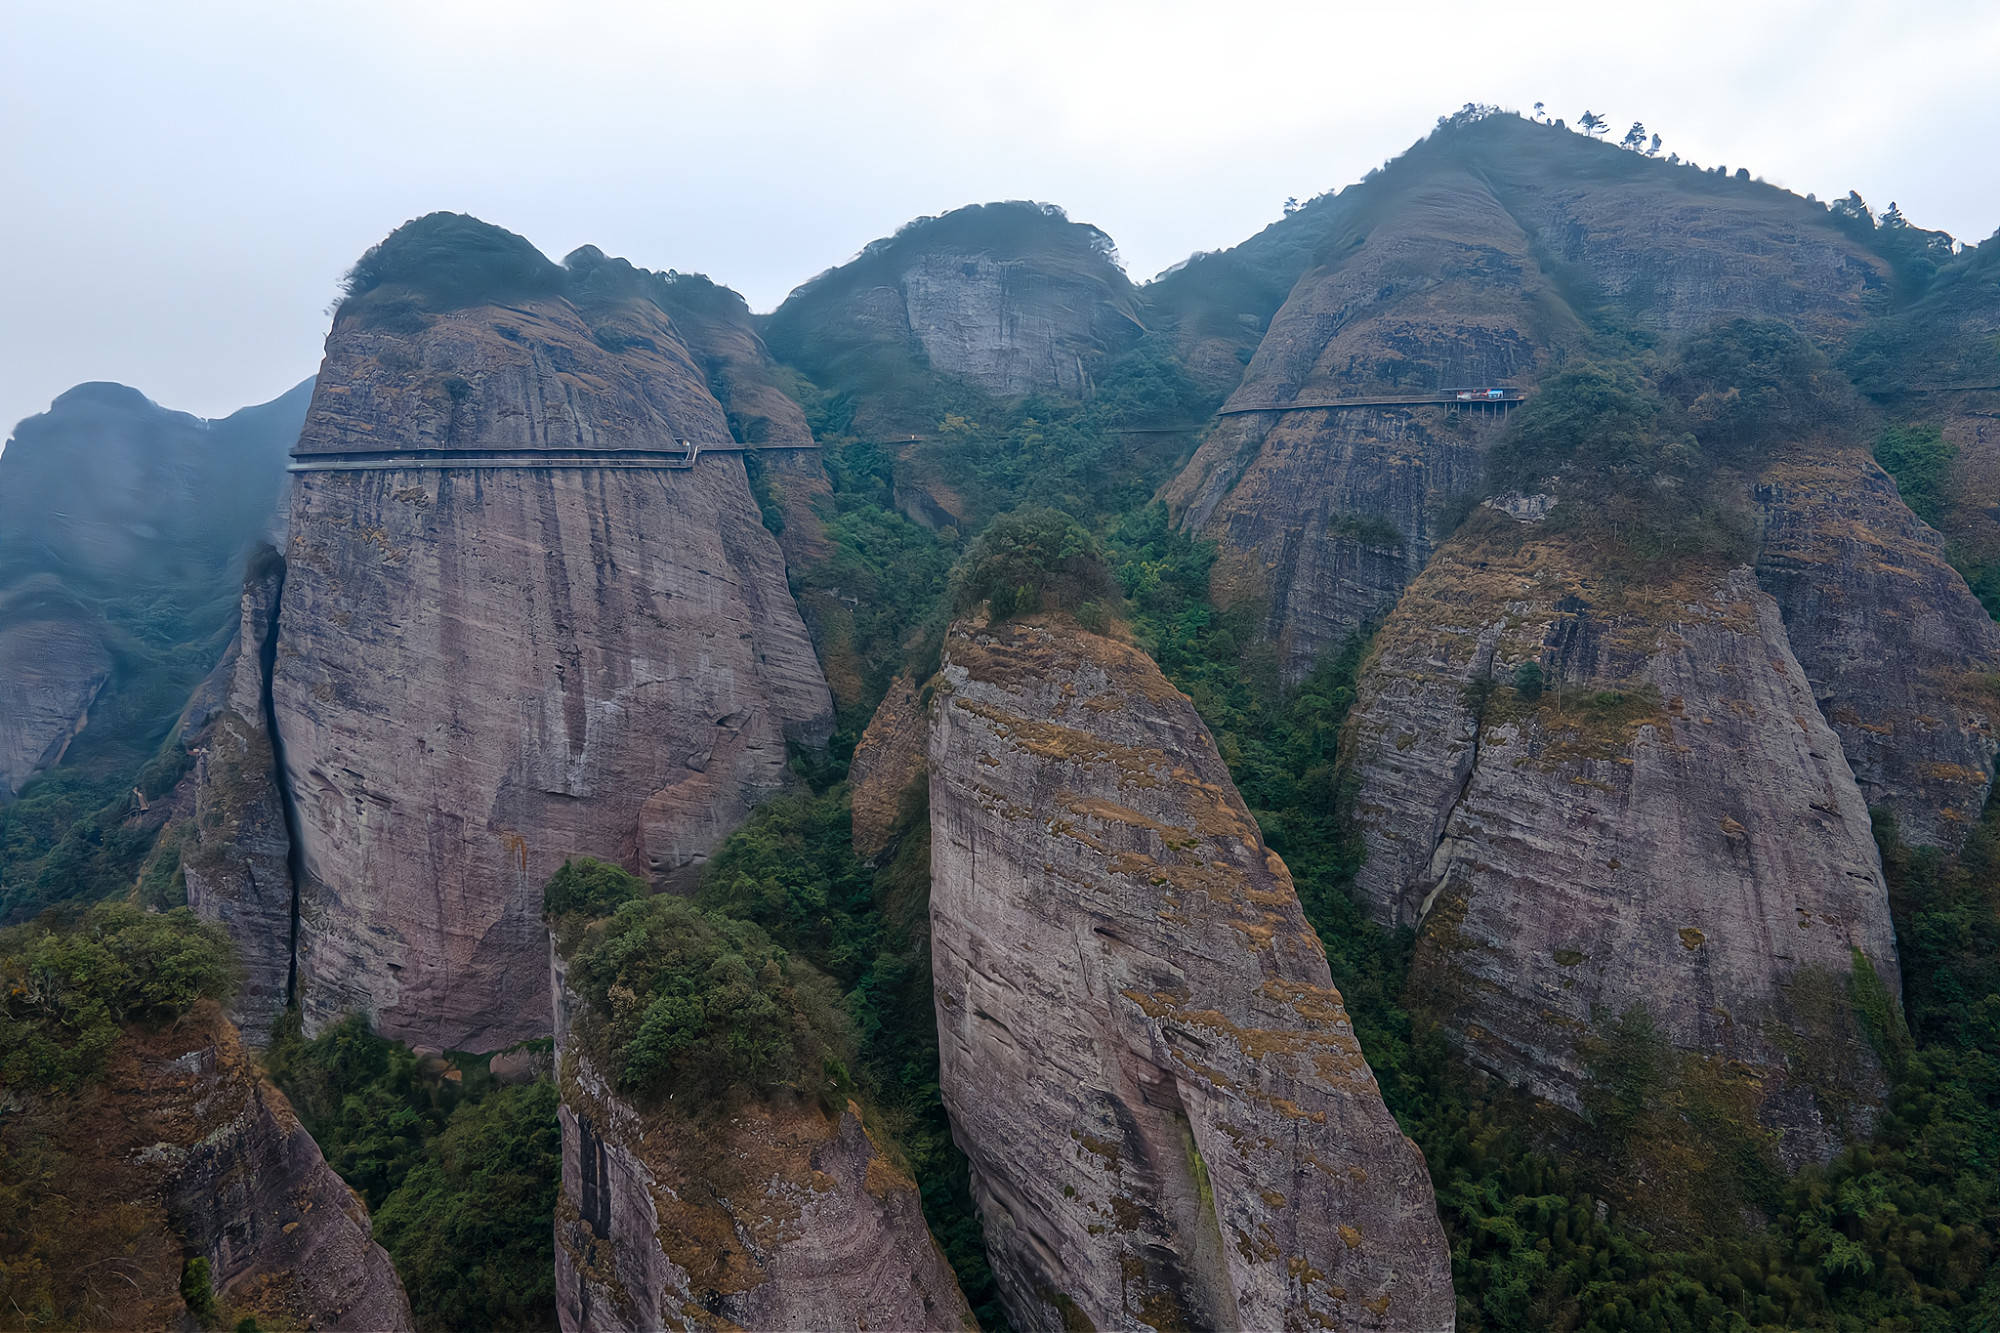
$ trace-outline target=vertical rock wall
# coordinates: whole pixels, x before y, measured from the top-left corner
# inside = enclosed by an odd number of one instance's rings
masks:
[[[1881,1094],[1880,1066],[1849,1011],[1847,975],[1860,955],[1894,994],[1900,982],[1887,898],[1862,796],[1789,645],[1777,606],[1745,569],[1668,571],[1642,587],[1604,577],[1584,551],[1488,512],[1440,552],[1383,628],[1360,688],[1347,749],[1366,854],[1357,889],[1382,921],[1421,928],[1412,987],[1459,1034],[1472,1061],[1556,1104],[1577,1108],[1586,1077],[1585,1042],[1629,1008],[1643,1004],[1674,1046],[1751,1065],[1766,1082],[1765,1114],[1789,1160],[1827,1155]],[[1540,693],[1512,683],[1523,664],[1538,665],[1546,682]],[[1786,1090],[1788,1075],[1827,1094],[1819,1099]]]
[[[242,593],[239,633],[209,684],[216,694],[213,710],[183,742],[193,757],[194,805],[180,853],[189,907],[228,930],[245,977],[231,1005],[231,1016],[254,1044],[262,1045],[290,996],[295,888],[290,862],[292,847],[269,724],[269,678],[284,571],[283,561],[268,551],[254,566]]]
[[[931,731],[932,930],[943,1096],[967,1155],[999,1288],[1016,1327],[1450,1328],[1454,1308],[1447,1252],[1421,1156],[1386,1111],[1281,859],[1266,849],[1201,721],[1144,654],[1057,619],[959,624],[949,634]]]
[[[1906,843],[1956,848],[1981,814],[1991,782],[2000,704],[1993,673],[2000,668],[2000,630],[1944,557],[1942,540],[1903,505],[1892,481],[1856,449],[1794,449],[1765,469],[1754,491],[1765,524],[1756,577],[1783,609],[1788,637],[1810,680],[1820,710],[1838,736],[1866,802],[1890,810]]]
[[[382,1034],[437,1048],[494,1049],[547,1031],[540,886],[568,855],[606,856],[661,881],[698,860],[764,795],[786,781],[786,742],[824,739],[832,704],[737,454],[713,453],[685,470],[553,466],[307,472],[296,476],[273,694],[300,834],[299,988],[309,1031],[352,1009],[370,1013]],[[351,312],[338,320],[299,452],[302,457],[385,448],[633,450],[729,439],[722,412],[660,308],[637,298],[592,306],[589,321],[565,300],[451,310],[413,330]]]

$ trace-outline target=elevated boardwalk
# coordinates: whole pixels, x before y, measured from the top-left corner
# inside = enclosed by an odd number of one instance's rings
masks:
[[[1518,388],[1475,388],[1433,391],[1422,394],[1311,399],[1246,405],[1225,405],[1216,415],[1223,416],[1256,413],[1382,407],[1441,406],[1454,409],[1487,408],[1506,410],[1526,400],[1527,392]]]
[[[296,473],[339,471],[471,470],[587,468],[618,470],[690,470],[702,454],[818,449],[817,444],[747,446],[739,443],[699,443],[683,441],[681,449],[596,451],[545,449],[475,450],[395,450],[336,452],[295,456],[286,470]]]

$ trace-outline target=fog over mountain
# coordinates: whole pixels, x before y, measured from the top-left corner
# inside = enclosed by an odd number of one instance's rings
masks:
[[[1715,0],[1642,10],[1445,3],[1425,13],[1252,0],[1227,14],[1197,3],[1010,6],[1008,22],[896,0],[827,7],[768,0],[723,6],[350,3],[259,7],[214,0],[160,7],[129,0],[18,0],[0,18],[0,242],[14,258],[0,279],[0,434],[79,381],[117,379],[181,409],[219,417],[313,373],[338,276],[358,251],[405,219],[442,207],[500,220],[555,255],[592,240],[647,266],[709,272],[769,311],[796,285],[911,217],[1002,197],[1053,201],[1112,235],[1136,281],[1203,249],[1223,248],[1275,218],[1285,200],[1344,185],[1400,149],[1438,114],[1471,99],[1575,119],[1587,109],[1662,133],[1668,150],[1832,198],[1857,188],[1874,204],[1975,242],[2000,214],[2000,176],[1974,168],[1964,148],[2000,137],[1991,73],[2000,61],[2000,10],[1971,0],[1888,7],[1851,3],[1743,7]]]

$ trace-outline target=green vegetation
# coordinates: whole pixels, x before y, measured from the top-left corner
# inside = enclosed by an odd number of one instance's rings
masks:
[[[832,1094],[843,1082],[851,1048],[835,990],[822,973],[777,945],[759,926],[700,908],[685,899],[664,895],[625,902],[611,916],[586,927],[569,957],[569,984],[581,1001],[574,1034],[619,1090],[643,1102],[656,1102],[670,1093],[687,1104],[715,1110],[743,1095],[762,1095],[787,1087],[807,1095]]]
[[[553,1080],[501,1087],[487,1071],[485,1058],[424,1059],[403,1045],[373,1035],[356,1016],[307,1041],[301,1037],[296,1011],[281,1020],[267,1058],[272,1077],[286,1093],[332,1167],[367,1201],[374,1216],[375,1236],[394,1260],[421,1330],[543,1329],[555,1325],[552,1223],[560,1177],[560,1140]]]
[[[226,999],[236,982],[231,946],[219,926],[197,920],[186,907],[156,915],[122,903],[106,903],[71,916],[56,911],[0,934],[0,1084],[26,1095],[72,1095],[102,1072],[104,1059],[127,1024],[164,1024],[187,1012],[199,999]]]
[[[1887,428],[1877,441],[1874,452],[1877,461],[1895,480],[1902,498],[1912,511],[1933,527],[1941,527],[1948,503],[1951,466],[1959,451],[1945,440],[1937,426],[1912,424]]]
[[[562,293],[564,272],[523,237],[465,214],[436,212],[408,221],[363,254],[344,278],[341,313],[409,320],[412,299],[423,309],[444,310],[491,302],[523,301]]]
[[[953,608],[963,614],[985,605],[996,622],[1017,614],[1062,610],[1074,612],[1085,603],[1103,597],[1113,589],[1101,545],[1088,528],[1059,511],[1044,508],[1018,511],[996,519],[971,545],[951,579]]]

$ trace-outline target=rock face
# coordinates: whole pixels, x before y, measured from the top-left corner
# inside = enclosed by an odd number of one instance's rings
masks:
[[[905,794],[924,777],[928,736],[926,717],[918,684],[905,672],[895,678],[855,749],[849,770],[854,852],[863,859],[871,859],[888,850],[903,812]]]
[[[1866,806],[1788,642],[1778,607],[1745,570],[1688,569],[1622,590],[1565,541],[1488,512],[1441,550],[1383,628],[1359,690],[1348,750],[1367,855],[1357,889],[1382,922],[1421,928],[1411,987],[1460,1035],[1470,1060],[1554,1103],[1577,1109],[1586,1075],[1585,1042],[1633,1005],[1644,1005],[1675,1048],[1745,1063],[1765,1078],[1764,1120],[1784,1134],[1779,1151],[1792,1161],[1828,1154],[1841,1132],[1800,1084],[1825,1075],[1829,1101],[1870,1104],[1882,1091],[1876,1058],[1847,1012],[1847,977],[1858,953],[1894,992],[1899,984],[1894,936]],[[1540,668],[1546,688],[1510,684],[1528,662]]]
[[[921,219],[864,249],[860,257],[803,285],[770,318],[766,332],[774,351],[827,388],[847,388],[865,377],[880,389],[886,363],[959,377],[994,395],[1011,396],[1040,391],[1080,397],[1089,389],[1098,360],[1139,335],[1136,296],[1102,231],[1072,222],[1052,206],[1014,202],[971,206],[936,218]]]
[[[780,550],[760,520],[739,454],[712,453],[687,470],[549,466],[304,472],[296,477],[273,695],[291,793],[297,804],[302,874],[297,969],[308,1031],[350,1010],[366,1010],[384,1035],[434,1047],[491,1050],[547,1031],[540,887],[567,856],[587,852],[662,880],[699,861],[760,797],[786,781],[786,742],[824,740],[832,704],[786,584]],[[337,318],[299,456],[392,448],[441,450],[578,449],[612,454],[730,438],[724,415],[664,311],[641,292],[582,290],[577,305],[559,295],[384,319],[363,306]]]
[[[23,605],[33,599],[18,595],[12,599],[0,594],[0,613],[7,617],[0,629],[0,799],[13,796],[30,777],[60,761],[72,740],[85,727],[91,706],[110,677],[114,662],[96,623],[56,603],[31,611]]]
[[[1385,1108],[1281,859],[1266,849],[1194,709],[1140,652],[1057,619],[957,624],[948,636],[931,734],[932,924],[943,1094],[965,1152],[1001,1294],[1017,1327],[1450,1328],[1454,1317],[1448,1254],[1422,1159]]]
[[[1765,521],[1756,577],[1782,607],[1791,644],[1809,678],[1821,712],[1834,728],[1867,804],[1893,812],[1905,842],[1957,848],[1984,808],[1999,738],[1994,731],[2000,704],[1990,680],[2000,665],[2000,631],[1945,558],[1941,539],[1905,507],[1888,477],[1856,450],[1797,450],[1766,468],[1754,492]]]
[[[227,623],[227,593],[239,580],[242,555],[275,526],[285,453],[296,437],[310,385],[301,385],[280,399],[213,422],[161,408],[133,389],[107,382],[80,385],[55,400],[49,411],[20,423],[0,460],[0,801],[11,797],[33,775],[60,762],[106,691],[128,684],[134,694],[184,695],[189,682],[162,685],[160,665],[120,644],[135,601],[150,615],[182,614],[188,641],[198,641]],[[158,743],[173,716],[154,709],[117,719],[140,751]],[[158,629],[139,616],[139,634]]]
[[[872,1141],[853,1104],[833,1116],[800,1100],[751,1104],[734,1113],[692,1122],[682,1112],[644,1113],[618,1097],[567,1037],[569,1028],[560,957],[555,960],[559,1067],[562,1081],[563,1187],[555,1223],[558,1309],[563,1331],[741,1328],[753,1330],[975,1329],[977,1325],[925,1223],[916,1186]]]
[[[262,1045],[290,998],[295,884],[290,865],[292,846],[269,726],[269,680],[284,572],[283,561],[270,551],[256,563],[242,593],[240,632],[213,677],[215,700],[183,742],[194,757],[194,810],[180,853],[189,906],[200,916],[220,922],[232,937],[245,976],[231,1006],[231,1017],[254,1044]]]
[[[74,1120],[72,1170],[100,1190],[103,1205],[123,1209],[143,1239],[118,1267],[129,1279],[116,1293],[138,1305],[111,1326],[178,1327],[185,1314],[178,1289],[183,1254],[207,1259],[217,1300],[231,1317],[251,1316],[264,1326],[397,1331],[414,1327],[408,1302],[388,1256],[372,1241],[367,1207],[327,1165],[285,1098],[257,1072],[231,1025],[213,1004],[205,1001],[180,1022],[155,1034],[131,1030],[111,1053],[102,1087],[64,1110]]]
[[[1303,676],[1317,657],[1383,615],[1429,558],[1458,501],[1479,490],[1486,452],[1500,419],[1435,407],[1285,408],[1285,404],[1386,397],[1473,386],[1532,387],[1549,368],[1587,345],[1580,309],[1612,308],[1621,319],[1676,335],[1733,315],[1776,316],[1821,336],[1843,332],[1862,318],[1866,296],[1887,283],[1887,267],[1835,230],[1822,211],[1780,191],[1653,162],[1559,131],[1500,116],[1421,143],[1376,180],[1343,194],[1321,223],[1317,257],[1278,310],[1217,426],[1163,496],[1186,526],[1218,542],[1217,596],[1265,598],[1288,675]]]

